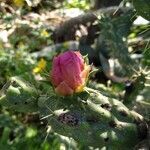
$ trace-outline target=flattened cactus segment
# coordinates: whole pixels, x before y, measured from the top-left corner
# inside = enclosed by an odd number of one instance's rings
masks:
[[[44,97],[40,97],[38,102],[41,115],[47,119],[50,125],[54,131],[64,136],[71,137],[75,140],[85,145],[102,148],[103,147],[110,148],[115,150],[120,148],[125,149],[130,149],[134,147],[139,141],[147,136],[147,126],[143,119],[143,117],[137,113],[131,111],[123,104],[119,100],[109,98],[97,92],[91,92],[87,100],[83,100],[77,96],[71,97],[72,98],[66,97],[61,97],[61,98],[54,94],[50,96]]]
[[[1,91],[0,100],[0,104],[9,108],[15,110],[22,112],[31,112],[36,111],[38,110],[37,101],[38,97],[38,93],[34,86],[31,86],[30,84],[19,77],[12,77],[4,86]]]

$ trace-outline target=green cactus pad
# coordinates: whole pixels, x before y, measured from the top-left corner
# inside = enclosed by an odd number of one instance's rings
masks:
[[[4,86],[1,91],[0,102],[1,105],[5,106],[14,110],[20,111],[23,112],[31,112],[36,111],[38,110],[37,101],[38,93],[37,95],[37,90],[32,86],[28,83],[19,77],[12,77]]]
[[[143,124],[143,117],[140,115],[130,110],[118,100],[109,98],[93,90],[93,93],[91,90],[89,96],[86,100],[82,100],[80,96],[64,97],[59,97],[54,94],[50,96],[45,96],[39,98],[38,104],[40,108],[41,117],[45,117],[54,131],[65,136],[70,137],[82,144],[85,145],[102,148],[103,147],[114,149],[119,149],[120,146],[123,149],[131,149],[136,143],[140,141],[141,133],[141,128],[139,128],[139,124]],[[148,127],[144,124],[144,131]],[[142,137],[146,136],[146,131]]]

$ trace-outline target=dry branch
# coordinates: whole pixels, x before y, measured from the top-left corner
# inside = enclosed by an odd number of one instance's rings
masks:
[[[53,34],[53,38],[55,42],[63,42],[69,40],[74,40],[76,39],[73,37],[71,36],[75,35],[76,30],[78,29],[80,25],[89,26],[89,25],[94,23],[97,19],[98,16],[102,14],[104,14],[114,17],[117,15],[119,15],[128,11],[131,8],[127,8],[121,7],[123,8],[118,9],[118,6],[114,6],[116,7],[111,7],[100,9],[94,12],[88,12],[82,15],[80,15],[76,17],[70,19],[66,21],[62,24],[56,28]],[[114,13],[117,9],[118,11],[114,14]],[[70,38],[72,39],[69,39]]]

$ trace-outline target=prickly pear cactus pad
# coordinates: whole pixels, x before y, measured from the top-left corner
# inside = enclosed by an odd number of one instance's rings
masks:
[[[23,78],[17,77],[12,77],[4,86],[1,91],[0,104],[7,107],[12,109],[15,110],[22,112],[33,112],[38,110],[37,103],[37,95],[38,97],[37,90],[32,85],[22,79]]]
[[[133,147],[137,142],[141,140],[141,138],[146,137],[147,131],[147,126],[144,122],[142,116],[134,112],[129,110],[127,107],[117,100],[106,97],[99,93],[95,93],[91,92],[87,99],[83,100],[80,96],[68,97],[59,97],[55,95],[50,96],[46,97],[40,97],[38,103],[40,109],[41,117],[45,117],[48,121],[54,131],[58,133],[66,136],[71,137],[77,141],[85,145],[102,148],[104,146],[112,149],[116,149],[124,145],[124,149],[129,149]]]

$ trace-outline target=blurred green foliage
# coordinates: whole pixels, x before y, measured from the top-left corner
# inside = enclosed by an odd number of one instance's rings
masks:
[[[43,129],[37,125],[35,124],[26,124],[22,122],[22,124],[20,121],[18,116],[17,118],[17,115],[13,114],[15,115],[10,114],[10,111],[8,114],[8,111],[4,110],[3,110],[0,115],[0,149],[7,150],[15,150],[20,149],[24,150],[28,149],[35,150],[48,150],[52,149],[57,150],[59,149],[60,143],[59,139],[54,135],[53,134],[49,135],[48,136],[46,141],[44,143],[44,140],[46,136],[46,129],[47,128]]]
[[[148,0],[133,0],[133,4],[135,8],[137,11],[138,15],[140,15],[145,18],[145,19],[150,20],[150,1]]]

